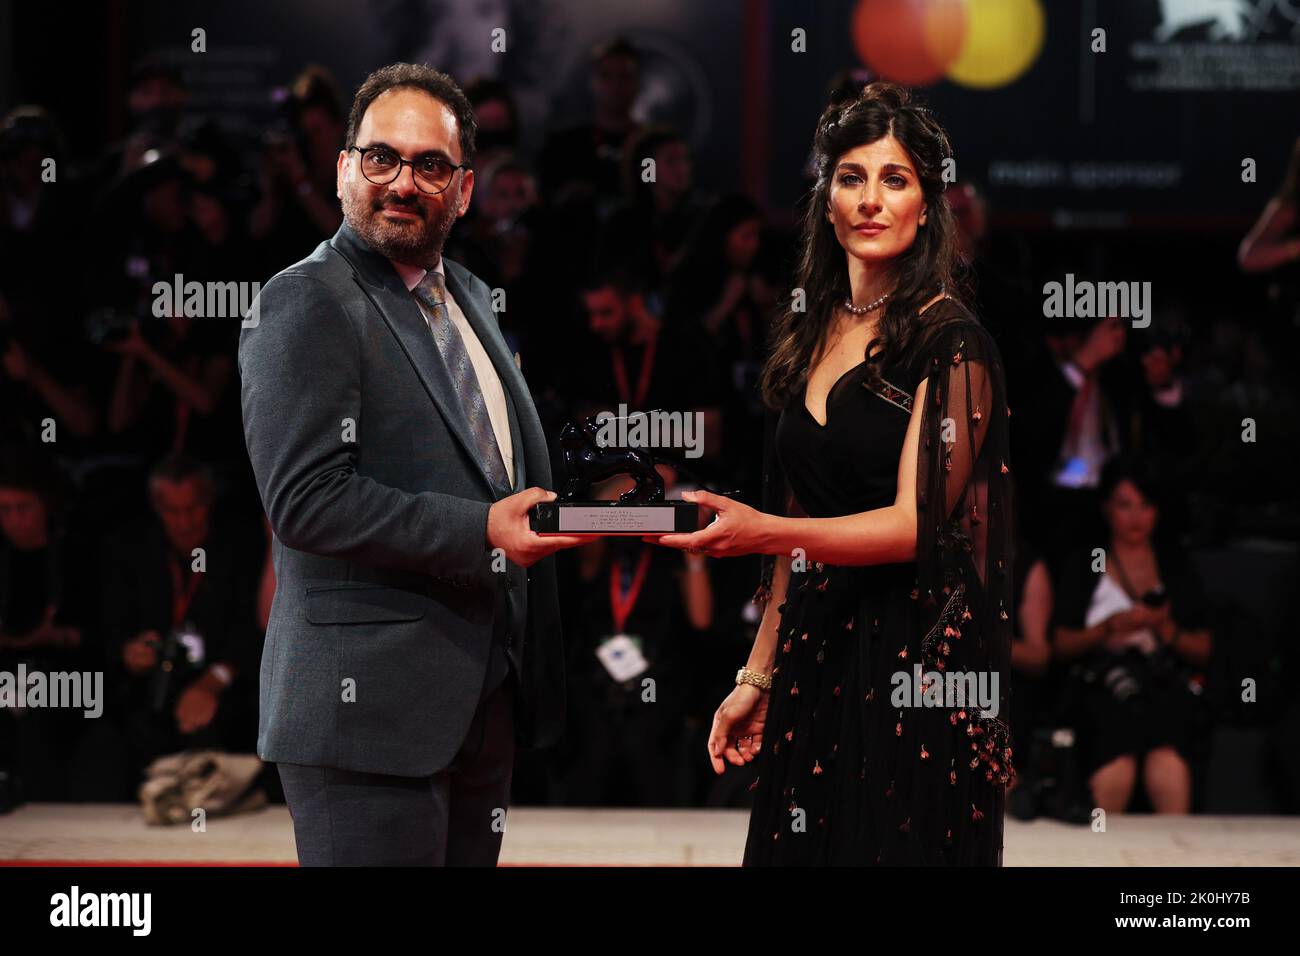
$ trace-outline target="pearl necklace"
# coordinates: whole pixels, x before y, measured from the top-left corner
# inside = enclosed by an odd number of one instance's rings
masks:
[[[863,306],[855,306],[850,297],[844,301],[843,306],[846,310],[855,315],[861,315],[872,311],[880,307],[889,297],[891,293],[884,293],[874,301]]]

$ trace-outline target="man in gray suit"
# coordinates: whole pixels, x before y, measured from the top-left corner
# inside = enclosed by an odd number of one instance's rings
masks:
[[[470,105],[453,79],[428,67],[398,63],[374,72],[356,92],[336,180],[346,219],[335,236],[265,285],[239,344],[244,432],[259,491],[271,525],[277,586],[261,666],[258,754],[278,765],[294,824],[301,864],[496,864],[504,828],[515,745],[540,748],[558,737],[564,717],[563,661],[553,551],[581,543],[575,536],[540,538],[527,527],[530,507],[553,497],[546,441],[527,386],[499,330],[484,282],[440,255],[448,231],[470,204],[475,125]]]

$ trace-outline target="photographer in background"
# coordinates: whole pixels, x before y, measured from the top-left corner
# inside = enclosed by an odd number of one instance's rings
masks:
[[[51,290],[62,290],[66,281],[66,243],[81,225],[75,212],[87,205],[82,183],[74,176],[59,127],[45,108],[29,104],[11,109],[0,121],[0,262],[5,263],[0,277],[0,409],[0,441],[30,444],[49,439],[45,419],[57,421],[60,458],[74,458],[97,428],[99,418],[91,389],[93,355],[80,339],[75,323],[79,318],[70,295],[51,295]]]
[[[104,210],[122,209],[123,221],[115,226],[124,255],[104,256],[101,265],[106,274],[98,281],[96,309],[88,321],[88,337],[108,354],[118,356],[104,410],[106,430],[118,449],[150,462],[168,452],[185,451],[210,461],[232,448],[229,438],[214,444],[214,436],[231,433],[219,420],[239,423],[234,356],[236,325],[226,319],[188,315],[180,303],[172,303],[164,316],[156,317],[154,283],[169,282],[177,273],[192,279],[204,275],[204,261],[214,254],[192,216],[192,180],[177,156],[164,156],[131,174],[115,190]],[[233,281],[238,276],[219,276]]]
[[[343,144],[346,117],[335,80],[323,67],[311,66],[300,72],[287,91],[275,91],[280,98],[280,122],[266,133],[259,171],[259,199],[249,216],[249,232],[262,246],[264,270],[268,275],[301,258],[304,253],[335,232],[344,218],[336,194],[336,158]]]
[[[21,664],[29,671],[50,674],[101,669],[98,645],[82,636],[91,619],[87,599],[88,581],[77,560],[85,553],[84,543],[68,533],[62,519],[65,482],[47,457],[33,448],[0,446],[0,671],[15,674]],[[68,708],[29,707],[24,709],[0,707],[0,769],[21,781],[21,798],[29,802],[87,798],[77,774],[82,765],[72,763],[71,754],[84,727],[82,711]]]
[[[1078,730],[1095,807],[1122,813],[1128,806],[1139,778],[1155,812],[1185,814],[1191,810],[1190,755],[1196,738],[1201,675],[1210,660],[1212,642],[1204,591],[1186,554],[1155,537],[1160,491],[1148,464],[1120,456],[1103,467],[1099,491],[1109,532],[1103,572],[1095,573],[1091,546],[1070,555],[1054,582],[1053,653],[1062,660],[1078,662],[1069,675],[1079,700]]]
[[[151,759],[185,749],[210,748],[252,751],[255,741],[255,679],[260,650],[255,612],[262,553],[259,530],[228,517],[214,521],[215,486],[209,469],[194,460],[178,454],[166,457],[150,471],[148,492],[155,518],[144,525],[128,527],[109,548],[103,607],[111,658],[119,679],[116,712],[131,790]]]
[[[56,432],[58,440],[69,439],[59,449],[76,448],[97,430],[98,416],[86,378],[85,350],[78,341],[58,338],[65,330],[56,324],[37,321],[20,322],[11,310],[7,296],[0,291],[0,406],[6,410],[0,425],[0,441],[30,444],[38,442],[46,428],[46,419],[53,419],[62,433]]]
[[[78,211],[87,205],[82,182],[76,175],[59,125],[47,109],[30,103],[13,107],[0,120],[0,261],[4,262],[3,285],[17,311],[51,311],[49,291],[66,273],[66,246],[68,235],[79,229]]]
[[[686,727],[692,684],[690,661],[697,656],[713,622],[713,593],[706,557],[698,554],[679,555],[632,537],[595,538],[575,553],[584,595],[567,638],[567,686],[573,689],[562,752],[567,759],[561,800],[571,806],[633,805],[662,807],[688,805],[694,782],[690,778]],[[620,475],[593,488],[593,500],[614,500],[633,486],[631,478]]]

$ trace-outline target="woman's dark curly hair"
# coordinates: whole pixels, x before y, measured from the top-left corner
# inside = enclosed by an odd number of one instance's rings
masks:
[[[845,252],[826,216],[836,165],[845,152],[893,135],[914,161],[928,214],[911,247],[895,259],[892,268],[894,283],[874,337],[865,350],[869,375],[874,380],[894,358],[907,352],[917,335],[925,331],[926,321],[916,319],[919,308],[941,291],[962,299],[965,270],[956,240],[955,222],[944,196],[944,161],[953,156],[948,136],[929,110],[916,103],[908,89],[889,82],[874,82],[831,101],[818,121],[814,142],[815,181],[803,213],[795,286],[804,291],[804,310],[795,311],[793,294],[775,322],[772,348],[760,383],[765,404],[778,411],[792,395],[802,392],[815,352],[826,334],[837,304],[851,297]]]

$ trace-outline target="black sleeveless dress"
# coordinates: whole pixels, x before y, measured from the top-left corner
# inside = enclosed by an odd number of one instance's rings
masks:
[[[838,566],[792,559],[792,571],[780,618],[768,712],[759,756],[744,865],[1001,864],[1004,788],[1013,773],[1007,721],[1011,594],[1010,484],[1004,380],[994,342],[964,306],[948,298],[926,310],[928,338],[874,377],[864,362],[844,374],[829,392],[824,427],[806,409],[802,392],[769,420],[764,510],[813,517],[841,516],[889,506],[895,502],[899,461],[920,381],[928,380],[917,469],[918,560],[890,565]],[[943,706],[940,697],[918,707],[917,677],[972,673],[984,691],[961,698],[975,706]],[[775,559],[768,558],[757,600],[767,598]]]

